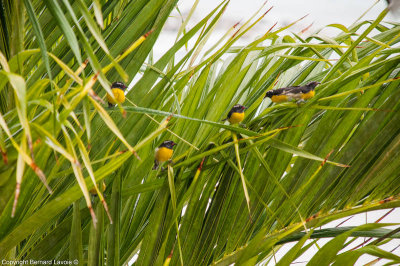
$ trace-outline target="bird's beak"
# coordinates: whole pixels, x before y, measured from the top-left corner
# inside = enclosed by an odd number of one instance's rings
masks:
[[[178,143],[173,143],[173,146],[176,146],[177,144]]]

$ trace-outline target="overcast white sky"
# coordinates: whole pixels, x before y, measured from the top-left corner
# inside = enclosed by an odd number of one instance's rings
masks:
[[[332,23],[341,23],[348,26],[351,23],[376,2],[376,0],[288,0],[269,0],[265,6],[273,6],[273,8],[266,18],[267,21],[284,23],[292,21],[309,13],[308,19],[303,23],[308,25],[313,22],[320,26]],[[231,0],[231,1],[225,13],[227,18],[237,21],[247,18],[265,2],[265,0]],[[197,8],[197,13],[200,17],[212,9],[220,1],[210,0],[200,0],[199,4]],[[384,1],[380,1],[373,10],[368,13],[366,19],[372,19],[378,15],[386,5]],[[193,0],[182,0],[177,4],[183,13],[187,12],[193,5]]]
[[[339,23],[348,27],[367,10],[376,3],[378,3],[363,17],[366,19],[374,19],[384,9],[386,5],[384,0],[378,2],[375,0],[268,0],[264,9],[264,11],[272,7],[272,9],[258,25],[247,34],[242,37],[238,44],[248,43],[258,36],[264,33],[276,22],[278,27],[288,24],[306,15],[309,15],[294,26],[290,30],[296,33],[312,24],[312,25],[304,35],[310,34],[320,29],[329,24]],[[232,26],[238,22],[244,22],[254,14],[265,2],[265,0],[231,0],[222,18],[218,24],[208,44],[216,41]],[[159,57],[172,46],[175,40],[177,32],[181,24],[181,19],[178,12],[174,10],[166,24],[156,45],[154,51],[155,58]],[[189,27],[194,25],[205,16],[221,2],[216,0],[200,0],[189,24]],[[179,9],[185,18],[195,1],[193,0],[179,0],[178,5]],[[324,34],[333,36],[340,31],[331,28],[323,30]],[[399,22],[400,18],[389,14],[385,19]]]

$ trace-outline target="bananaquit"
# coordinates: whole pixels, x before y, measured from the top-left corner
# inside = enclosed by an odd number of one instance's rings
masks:
[[[239,104],[235,104],[237,105],[234,105],[228,114],[227,118],[223,119],[223,121],[227,120],[231,123],[229,124],[235,124],[239,123],[245,118],[244,110],[248,108]]]
[[[154,165],[152,169],[154,170],[158,169],[160,163],[170,160],[173,154],[173,147],[177,144],[170,140],[165,140],[155,151],[155,156]]]
[[[106,189],[106,185],[103,179],[102,182],[100,186],[102,186],[98,189],[100,189],[100,191],[104,192]],[[88,191],[90,192],[90,193],[95,196],[97,195],[97,192],[95,188],[94,187]]]
[[[107,94],[107,99],[109,108],[110,107],[114,107],[117,103],[119,104],[124,102],[125,100],[125,96],[124,92],[127,87],[126,87],[124,83],[120,82],[115,82],[111,84],[111,89],[113,93],[115,100],[114,100],[110,94]]]
[[[278,103],[281,102],[291,101],[295,100],[299,103],[311,98],[314,97],[315,93],[315,87],[321,83],[317,82],[313,81],[314,82],[310,82],[303,86],[295,86],[283,88],[281,88],[274,90],[267,91],[267,92],[264,98],[268,97],[271,98],[272,102]]]

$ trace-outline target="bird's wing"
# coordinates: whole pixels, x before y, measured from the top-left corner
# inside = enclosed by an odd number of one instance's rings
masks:
[[[279,95],[286,94],[289,89],[293,87],[288,87],[286,88],[281,88],[273,90],[272,89],[273,95]]]
[[[229,119],[233,113],[233,109],[231,109],[228,114],[227,117],[227,119]]]
[[[286,92],[292,94],[306,93],[310,91],[313,88],[306,86],[296,86],[292,87],[288,87]]]
[[[299,90],[300,86],[291,86],[289,87],[281,88],[277,90],[277,92],[280,91],[282,91],[278,94],[292,94],[297,92],[298,94],[298,88]]]

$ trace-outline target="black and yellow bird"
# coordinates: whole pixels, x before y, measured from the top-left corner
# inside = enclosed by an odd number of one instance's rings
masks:
[[[177,144],[170,140],[165,140],[155,151],[155,156],[154,165],[152,169],[155,170],[159,168],[160,163],[162,163],[170,160],[173,154],[173,147],[177,145]]]
[[[229,124],[235,124],[239,123],[245,118],[244,110],[248,108],[239,104],[235,104],[230,111],[227,116],[228,117],[222,120],[223,121],[227,120],[231,123]]]
[[[122,103],[125,101],[125,89],[127,88],[124,83],[120,82],[113,82],[111,86],[111,90],[113,94],[115,99],[114,100],[110,94],[107,94],[107,98],[108,104],[109,107],[113,107],[117,104],[121,104]]]
[[[103,179],[102,182],[99,186],[99,190],[102,192],[104,192],[106,189],[106,185]],[[95,188],[94,187],[88,191],[90,192],[90,193],[95,196],[97,195],[97,192]]]
[[[315,87],[321,83],[317,82],[313,81],[314,82],[310,82],[303,86],[295,86],[283,88],[267,91],[267,92],[264,98],[268,97],[269,98],[275,103],[291,101],[296,100],[298,103],[314,97],[315,93]]]

